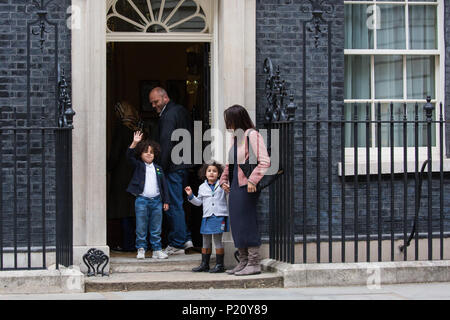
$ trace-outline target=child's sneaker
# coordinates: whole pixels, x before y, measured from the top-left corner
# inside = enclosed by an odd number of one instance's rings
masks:
[[[161,250],[157,250],[159,251],[154,251],[152,257],[154,259],[167,259],[168,257],[168,255]]]
[[[143,248],[139,248],[138,250],[137,259],[145,259],[145,249]]]

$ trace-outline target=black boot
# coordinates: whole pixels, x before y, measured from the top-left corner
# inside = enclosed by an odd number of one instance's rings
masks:
[[[216,254],[216,264],[214,268],[209,271],[211,273],[221,273],[225,272],[224,263],[224,254]]]
[[[210,268],[209,265],[211,253],[205,254],[206,253],[202,253],[202,260],[201,265],[192,269],[193,272],[208,272]]]

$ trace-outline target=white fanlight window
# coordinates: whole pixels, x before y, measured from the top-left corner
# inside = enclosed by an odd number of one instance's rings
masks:
[[[179,35],[185,37],[191,34],[199,40],[208,40],[212,34],[212,21],[213,5],[211,0],[109,0],[107,6],[107,37],[111,38],[120,34],[133,37],[133,35],[140,34],[140,37],[154,35],[166,36]]]
[[[345,7],[345,91],[344,96],[346,120],[351,120],[355,118],[354,105],[357,105],[357,115],[360,120],[377,118],[378,104],[381,104],[381,120],[389,120],[391,116],[390,103],[393,102],[393,116],[395,121],[403,119],[405,103],[407,107],[407,120],[414,120],[414,103],[419,102],[419,121],[424,119],[423,106],[426,102],[426,96],[430,96],[435,107],[434,120],[439,116],[439,103],[443,101],[444,94],[443,86],[444,82],[443,63],[444,59],[443,20],[444,0],[400,0],[390,1],[372,0],[370,1],[344,1]],[[401,125],[395,125],[394,136],[394,147],[403,147],[403,133]],[[390,147],[389,123],[381,128],[381,147]],[[358,136],[358,147],[366,147],[366,126],[362,124]],[[374,124],[369,133],[370,149],[378,145]],[[346,133],[346,147],[353,147],[353,131],[349,124]],[[425,146],[425,126],[420,125],[419,147]],[[412,146],[414,133],[412,125],[408,130],[408,147]],[[436,146],[436,130],[432,135],[433,146]]]

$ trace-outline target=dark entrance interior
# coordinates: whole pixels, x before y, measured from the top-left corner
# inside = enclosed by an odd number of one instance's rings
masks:
[[[138,115],[141,120],[140,124],[150,139],[156,139],[158,130],[158,116],[149,103],[148,94],[153,87],[160,86],[166,89],[171,99],[187,108],[191,115],[192,121],[202,121],[204,131],[210,127],[210,84],[209,43],[107,43],[107,180],[107,244],[112,249],[134,249],[135,231],[134,197],[126,193],[126,188],[131,177],[132,171],[125,158],[125,152],[132,140],[132,129],[134,125],[122,120],[117,114],[114,107],[117,102],[125,102],[134,110],[131,114]],[[201,236],[199,232],[202,215],[201,207],[195,207],[185,201],[186,222],[191,232],[195,248],[202,246]],[[189,179],[189,184],[196,193],[201,182],[197,176],[198,166],[190,170]],[[162,243],[164,248],[167,244],[168,223],[163,214]]]

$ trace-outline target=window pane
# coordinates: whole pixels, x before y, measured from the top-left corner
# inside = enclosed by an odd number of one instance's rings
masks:
[[[380,23],[379,29],[377,31],[377,49],[406,49],[405,21],[405,6],[401,5],[379,5]]]
[[[418,123],[417,128],[417,147],[425,147],[428,145],[427,136],[427,123]],[[391,123],[381,123],[381,147],[391,147]],[[393,131],[394,147],[403,147],[403,123],[393,123]],[[407,147],[414,147],[416,144],[416,128],[414,123],[406,124],[407,134]],[[393,103],[393,121],[403,121],[404,113],[404,103]],[[381,119],[383,121],[391,121],[391,103],[380,103]],[[407,121],[411,121],[415,120],[415,104],[407,104]],[[432,123],[431,126],[431,145],[436,147],[436,124]],[[424,104],[419,104],[417,116],[419,121],[423,121],[426,120],[425,113],[423,108]],[[378,134],[375,135],[375,147],[378,146]],[[375,111],[378,115],[378,104],[377,102]],[[434,109],[432,119],[435,120],[435,111]],[[376,126],[376,130],[378,130],[378,126]]]
[[[427,123],[419,123],[417,126],[417,145],[420,147],[426,147],[428,143],[427,140]],[[409,147],[414,147],[416,144],[415,132],[416,130],[414,124],[408,124],[408,130],[407,143]],[[415,121],[415,104],[407,104],[407,115],[408,121]],[[423,107],[425,103],[421,103],[423,104],[418,104],[417,117],[419,121],[423,121],[427,119]],[[436,124],[432,123],[431,127],[432,135],[431,137],[432,141],[432,146],[436,146]],[[433,112],[432,119],[436,120],[436,111],[434,108]]]
[[[403,70],[402,72],[403,65],[402,56],[375,56],[375,95],[376,99],[403,99]]]
[[[371,120],[370,104],[348,104],[348,103],[344,105],[345,120],[349,121],[351,120],[355,120],[355,107],[356,105],[357,118],[359,121],[363,121],[367,120],[367,111],[369,114],[369,120]],[[357,127],[358,143],[358,147],[366,147],[366,136],[369,140],[369,147],[371,147],[372,136],[371,133],[371,124],[367,127],[366,123],[358,123]],[[346,123],[345,128],[345,147],[354,147],[355,126],[353,123]]]
[[[371,95],[370,74],[370,56],[365,56],[345,55],[345,99],[370,99]]]
[[[437,9],[436,6],[422,5],[410,5],[409,8],[409,20],[410,42],[410,49],[436,49],[437,47],[436,35],[437,31],[437,20],[436,13]]]
[[[433,56],[426,57],[422,56],[407,56],[407,97],[410,99],[424,99],[429,95],[433,100],[435,97],[435,57]]]
[[[391,103],[381,103],[380,109],[382,121],[391,121],[391,111],[394,121],[403,120],[403,104],[399,103],[394,103],[391,110]],[[381,123],[381,147],[391,147],[391,123]],[[394,123],[392,127],[393,129],[394,147],[402,146],[403,140],[403,135],[402,124]],[[378,146],[378,135],[376,135],[376,146]],[[378,110],[376,110],[376,114],[378,114]],[[375,107],[378,108],[378,103]]]
[[[361,5],[345,5],[345,49],[373,49],[373,30],[369,29],[368,26],[372,24],[368,23],[369,16],[367,12],[368,5]]]

